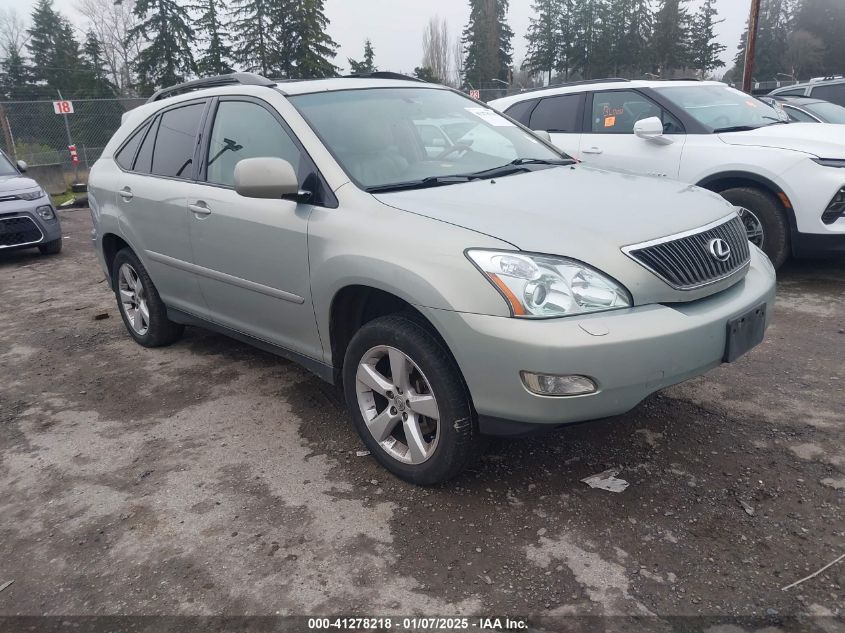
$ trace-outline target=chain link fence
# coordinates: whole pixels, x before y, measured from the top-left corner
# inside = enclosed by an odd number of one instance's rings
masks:
[[[0,101],[0,147],[15,160],[22,160],[33,168],[49,168],[63,172],[67,178],[77,178],[85,174],[99,157],[104,147],[120,125],[122,114],[146,102],[141,98],[125,98],[121,99],[85,99],[72,101],[73,114],[56,114],[52,101]],[[75,145],[79,162],[74,164],[68,145]]]

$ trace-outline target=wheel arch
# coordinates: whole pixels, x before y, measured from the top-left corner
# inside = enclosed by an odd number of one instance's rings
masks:
[[[118,252],[124,248],[129,248],[134,251],[129,243],[122,237],[114,233],[104,233],[101,241],[104,260],[106,264],[109,275],[109,284],[112,285],[113,275],[113,266],[115,258]]]
[[[720,193],[729,189],[741,187],[750,187],[764,190],[776,198],[785,210],[790,229],[794,233],[797,229],[795,213],[791,200],[781,187],[768,178],[752,172],[742,171],[729,171],[712,174],[704,178],[695,185],[716,193]]]

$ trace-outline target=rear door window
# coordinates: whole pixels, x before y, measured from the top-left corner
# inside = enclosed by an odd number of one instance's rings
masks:
[[[534,130],[540,130],[552,133],[571,133],[579,131],[579,115],[584,95],[579,94],[548,97],[541,100],[531,114],[529,127]]]
[[[205,103],[195,103],[165,111],[161,116],[153,154],[152,167],[151,173],[155,175],[186,179],[193,177],[193,162],[197,141],[197,134],[205,107]]]

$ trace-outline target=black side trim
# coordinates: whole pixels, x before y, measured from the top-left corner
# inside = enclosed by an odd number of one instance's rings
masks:
[[[199,327],[216,332],[289,360],[298,364],[330,384],[335,384],[335,369],[330,365],[299,353],[263,340],[171,307],[168,307],[167,311],[169,319],[177,323]]]
[[[845,234],[839,235],[813,234],[793,232],[792,237],[792,247],[793,253],[796,257],[809,258],[840,257],[845,257]]]

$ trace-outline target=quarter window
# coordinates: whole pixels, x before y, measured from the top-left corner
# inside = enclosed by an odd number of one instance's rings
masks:
[[[845,106],[845,83],[841,83],[814,87],[811,92],[812,97],[825,100],[840,105]]]
[[[532,113],[530,119],[530,129],[539,130],[555,133],[569,133],[578,131],[578,115],[583,94],[550,97],[542,99]]]
[[[228,186],[234,186],[234,170],[237,163],[243,159],[261,157],[270,157],[281,158],[291,163],[295,172],[299,172],[301,153],[291,138],[271,113],[263,107],[254,103],[241,101],[221,101],[218,107],[209,143],[206,180],[210,183]]]
[[[116,162],[124,169],[131,170],[136,153],[143,139],[149,124],[147,123],[134,133],[127,143],[118,152],[115,156]]]
[[[164,112],[161,116],[153,154],[151,174],[177,178],[191,178],[193,174],[193,160],[196,143],[197,133],[204,109],[205,103],[196,103],[186,106],[172,109]]]
[[[677,119],[648,98],[637,92],[631,91],[596,92],[593,97],[592,116],[592,134],[633,134],[634,127],[637,121],[648,118],[657,117],[662,120],[665,134],[680,134],[685,133],[683,127]]]
[[[160,119],[158,116],[149,127],[144,138],[137,156],[135,160],[133,171],[148,174],[151,172],[153,151]]]

